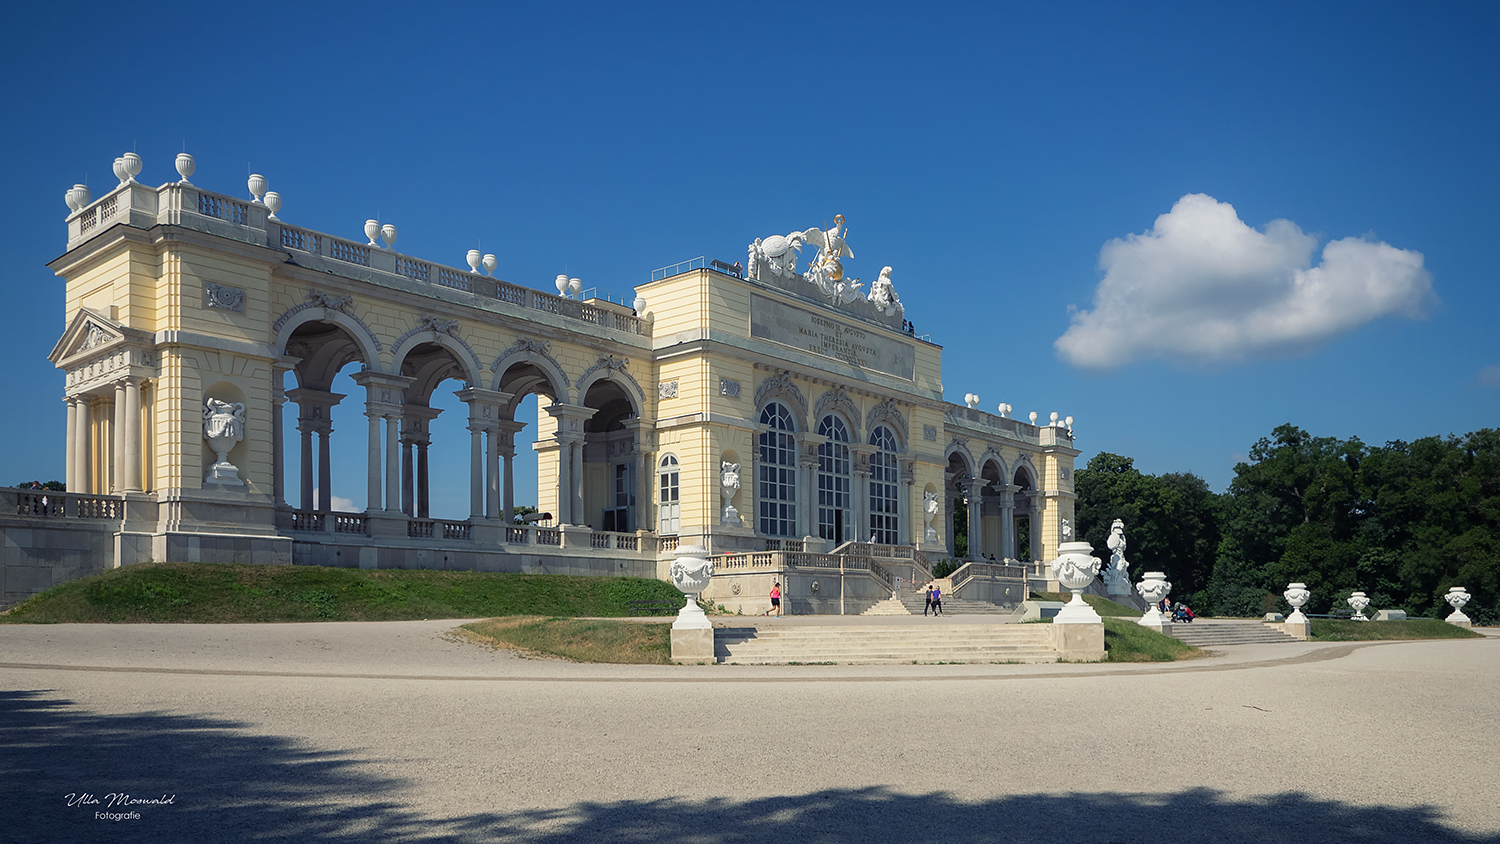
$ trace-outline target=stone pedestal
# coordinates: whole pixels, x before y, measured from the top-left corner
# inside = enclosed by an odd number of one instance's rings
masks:
[[[1288,620],[1282,623],[1283,630],[1289,635],[1302,640],[1310,639],[1311,625],[1309,620],[1299,612],[1295,612]]]
[[[1104,627],[1101,620],[1093,623],[1081,622],[1065,622],[1059,617],[1055,618],[1051,626],[1054,647],[1057,651],[1059,661],[1068,662],[1100,662],[1105,658]]]
[[[389,513],[385,511],[375,511],[367,513],[366,523],[368,534],[373,539],[394,539],[405,540],[409,537],[408,518],[399,512]],[[335,517],[335,513],[330,513],[325,517],[331,521]]]
[[[684,607],[680,610],[671,630],[671,657],[674,662],[686,664],[711,664],[716,662],[713,628],[697,601],[697,594],[690,594]]]

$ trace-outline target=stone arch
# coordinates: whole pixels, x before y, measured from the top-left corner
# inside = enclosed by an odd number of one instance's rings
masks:
[[[989,446],[980,457],[978,463],[979,467],[977,475],[982,478],[989,477],[987,471],[992,464],[995,468],[994,478],[1003,484],[1010,482],[1011,475],[1007,467],[1007,463],[997,449]]]
[[[1017,460],[1011,476],[1011,482],[1018,486],[1037,492],[1040,488],[1038,480],[1039,473],[1032,463],[1028,454],[1022,453]]]
[[[383,345],[375,334],[364,321],[352,313],[352,298],[347,296],[333,299],[326,294],[309,294],[309,301],[292,307],[272,324],[276,334],[273,348],[279,353],[285,354],[288,343],[296,330],[307,323],[321,321],[338,325],[349,335],[359,349],[367,369],[376,372],[383,371],[381,360]]]
[[[977,477],[977,464],[966,443],[955,437],[944,451],[945,461],[951,463],[955,455],[959,458],[970,477]]]
[[[754,400],[755,411],[758,418],[763,408],[772,401],[780,401],[793,415],[793,419],[799,431],[807,431],[808,402],[786,371],[764,380],[758,388]]]
[[[841,387],[826,391],[820,396],[814,407],[813,418],[810,422],[815,426],[821,424],[824,417],[832,413],[842,416],[848,428],[852,440],[859,441],[859,433],[862,429],[862,416],[859,409]]]
[[[491,390],[514,393],[518,398],[533,392],[550,393],[555,401],[564,402],[569,400],[571,383],[562,366],[549,352],[551,341],[536,341],[522,336],[510,347],[497,356],[491,366],[492,377]],[[507,382],[507,374],[518,365],[529,370],[523,374],[519,373]],[[538,384],[546,384],[546,389],[537,390]]]
[[[628,396],[637,416],[641,416],[646,405],[645,393],[628,369],[629,358],[617,358],[612,355],[600,356],[598,361],[579,376],[576,389],[576,403],[584,403],[590,390],[601,381],[608,380],[618,384]]]
[[[909,449],[909,429],[906,418],[897,407],[894,401],[889,398],[873,406],[866,414],[866,442],[872,437],[876,428],[883,424],[895,434],[898,443],[903,451]]]
[[[458,323],[454,321],[442,321],[425,315],[416,325],[399,337],[393,345],[391,371],[399,374],[406,356],[416,347],[428,343],[445,348],[452,353],[462,371],[463,380],[470,386],[482,385],[481,373],[482,365],[476,353],[458,334]]]

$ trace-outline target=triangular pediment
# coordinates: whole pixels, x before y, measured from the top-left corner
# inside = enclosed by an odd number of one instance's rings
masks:
[[[60,367],[80,357],[93,357],[128,341],[149,342],[151,337],[150,333],[129,328],[119,321],[87,308],[80,308],[47,358]]]

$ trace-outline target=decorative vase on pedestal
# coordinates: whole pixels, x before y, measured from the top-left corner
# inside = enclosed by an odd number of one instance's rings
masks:
[[[1462,626],[1472,626],[1470,618],[1460,610],[1471,600],[1471,596],[1461,585],[1450,589],[1448,593],[1444,596],[1444,600],[1453,607],[1454,612],[1445,619],[1449,623]]]
[[[1092,556],[1092,545],[1087,542],[1070,542],[1059,545],[1059,556],[1051,564],[1061,585],[1073,592],[1072,598],[1053,619],[1053,623],[1085,623],[1102,624],[1102,618],[1083,600],[1082,593],[1097,576],[1103,563],[1098,557]]]
[[[1282,595],[1294,611],[1286,619],[1287,623],[1308,623],[1307,617],[1300,611],[1310,598],[1310,592],[1303,583],[1299,582],[1288,583],[1288,587]]]
[[[684,545],[677,548],[677,556],[669,569],[669,575],[673,583],[687,598],[686,605],[680,610],[671,630],[671,658],[676,662],[702,664],[716,662],[713,627],[698,603],[699,594],[710,584],[714,569],[712,561],[707,558],[707,550],[702,546]]]
[[[1358,621],[1368,621],[1369,619],[1364,615],[1363,610],[1370,605],[1370,599],[1361,591],[1355,591],[1347,600],[1348,605],[1355,611],[1351,620]]]
[[[1138,592],[1148,605],[1148,609],[1138,622],[1142,626],[1160,628],[1170,623],[1169,619],[1161,614],[1158,604],[1169,594],[1171,587],[1163,572],[1146,572],[1136,588]]]

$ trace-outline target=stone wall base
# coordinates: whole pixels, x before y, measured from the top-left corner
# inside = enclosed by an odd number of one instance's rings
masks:
[[[1054,622],[1051,626],[1054,647],[1057,651],[1059,661],[1068,662],[1100,662],[1105,658],[1104,635],[1104,627],[1102,623],[1059,623]]]

